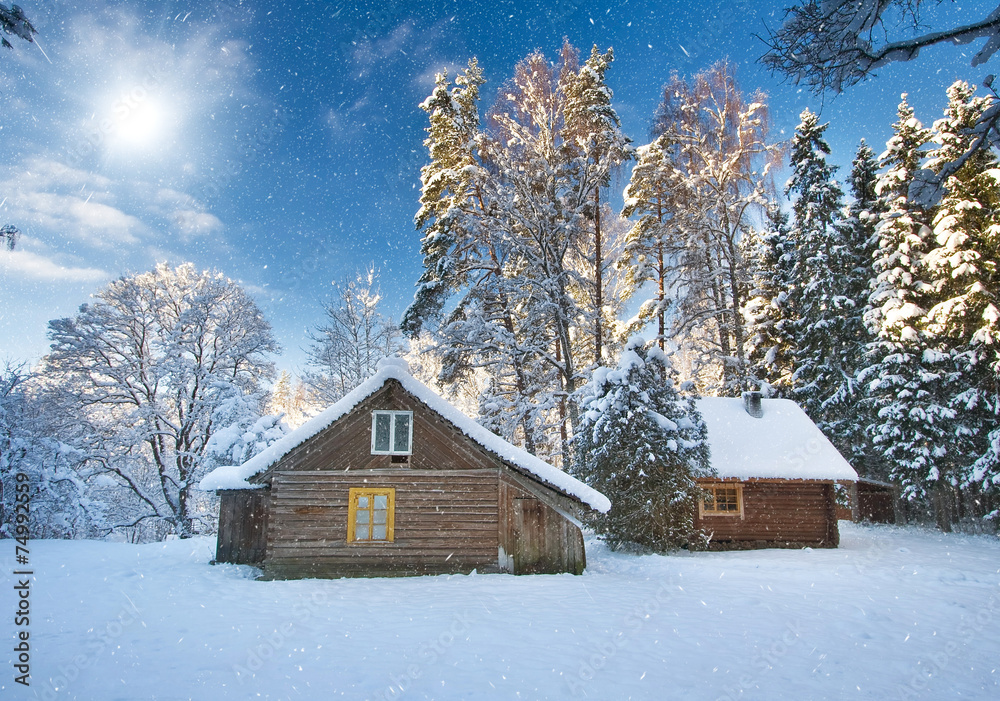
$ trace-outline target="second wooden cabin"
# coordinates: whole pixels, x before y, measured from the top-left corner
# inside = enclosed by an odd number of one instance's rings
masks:
[[[836,488],[837,481],[857,481],[856,472],[799,406],[788,399],[763,399],[755,391],[742,398],[702,398],[696,402],[707,426],[715,477],[698,481],[703,490],[695,524],[711,536],[710,546],[719,549],[735,549],[765,547],[837,547],[839,543]]]
[[[409,375],[405,360],[383,359],[376,375],[327,410],[241,466],[220,467],[203,480],[200,488],[217,491],[221,496],[217,561],[259,565],[265,579],[486,572],[535,573],[582,572],[587,562],[578,517],[590,508],[605,512],[611,507],[607,498],[567,474],[492,434]]]

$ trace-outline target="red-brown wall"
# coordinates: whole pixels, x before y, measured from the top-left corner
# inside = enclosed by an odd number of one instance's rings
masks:
[[[696,515],[696,526],[711,535],[710,547],[721,549],[763,547],[837,547],[839,541],[833,483],[824,481],[792,480],[742,480],[743,510],[742,517],[734,515]],[[712,480],[699,480],[699,484],[710,484]]]

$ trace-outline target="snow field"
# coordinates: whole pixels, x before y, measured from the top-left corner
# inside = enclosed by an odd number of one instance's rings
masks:
[[[994,538],[947,535],[911,528],[861,527],[843,522],[840,550],[783,550],[643,556],[609,552],[600,542],[588,540],[589,568],[582,577],[489,575],[257,582],[252,568],[229,565],[210,566],[215,540],[206,538],[138,546],[90,541],[35,541],[33,548],[31,689],[13,683],[11,643],[0,688],[3,699],[477,699],[995,699],[1000,695],[1000,543]],[[14,596],[11,582],[0,593],[2,609],[13,612]],[[13,617],[3,616],[4,640],[13,641]]]

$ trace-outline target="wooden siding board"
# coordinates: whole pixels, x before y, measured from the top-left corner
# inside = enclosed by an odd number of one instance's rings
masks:
[[[514,574],[568,572],[579,574],[585,569],[585,558],[582,534],[577,526],[546,502],[537,498],[535,490],[527,491],[516,476],[504,472],[501,481],[505,485],[506,505],[501,509],[505,521],[501,527],[509,547],[506,551],[513,561]]]

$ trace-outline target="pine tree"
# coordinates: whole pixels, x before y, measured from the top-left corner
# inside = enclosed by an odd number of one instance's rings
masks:
[[[404,316],[403,330],[412,337],[426,327],[433,333],[442,361],[442,381],[457,381],[484,367],[493,378],[481,403],[483,421],[502,428],[504,437],[522,443],[528,451],[570,461],[569,445],[578,413],[573,397],[584,369],[593,365],[604,342],[609,304],[604,304],[607,265],[596,244],[604,250],[607,229],[599,195],[615,166],[628,156],[627,140],[621,135],[604,78],[613,54],[595,51],[581,67],[576,50],[566,42],[556,64],[537,51],[519,62],[488,116],[486,129],[480,129],[477,107],[481,75],[473,62],[452,88],[443,75],[423,107],[432,117],[427,144],[432,161],[422,169],[423,191],[416,224],[423,232],[424,271],[414,300]]]
[[[770,396],[789,396],[794,368],[795,339],[792,326],[795,321],[793,275],[797,258],[791,234],[788,215],[775,205],[768,208],[768,227],[761,231],[753,230],[742,242],[750,283],[747,302],[742,312],[747,321],[747,357],[751,382],[758,386]]]
[[[637,162],[633,169],[629,183],[624,193],[625,203],[622,216],[639,217],[627,235],[622,255],[616,265],[626,271],[627,296],[633,296],[645,283],[652,282],[655,286],[655,295],[642,303],[638,316],[643,322],[655,319],[657,331],[656,340],[661,350],[665,349],[667,322],[670,307],[667,295],[670,278],[668,269],[669,256],[673,253],[676,239],[672,220],[676,205],[671,199],[675,191],[672,180],[674,172],[671,166],[669,136],[661,135],[652,142],[636,150]]]
[[[865,385],[874,418],[869,430],[885,464],[883,476],[901,485],[905,499],[925,505],[934,494],[938,525],[945,530],[952,528],[949,509],[953,442],[948,428],[956,414],[948,402],[947,386],[955,380],[955,366],[927,329],[926,315],[934,300],[926,258],[934,243],[929,212],[908,199],[909,186],[926,152],[922,149],[932,135],[915,117],[904,93],[893,128],[894,132],[879,160],[884,171],[877,181],[876,192],[886,200],[887,207],[877,227],[878,244],[869,310],[864,319],[875,339],[869,346],[869,365],[858,376]]]
[[[868,299],[874,274],[874,260],[878,244],[876,226],[885,210],[885,202],[876,192],[878,177],[878,161],[874,152],[862,138],[853,163],[850,179],[852,201],[846,209],[840,231],[844,246],[842,259],[845,264],[840,277],[840,284],[847,302],[843,328],[845,379],[831,401],[832,411],[841,413],[834,433],[835,443],[842,453],[862,475],[874,472],[875,452],[867,429],[871,418],[865,414],[865,392],[856,382],[857,375],[867,365],[867,348],[874,338],[865,324],[864,317],[870,308]]]
[[[9,7],[4,4],[0,4],[0,29],[9,36],[15,36],[30,43],[34,43],[34,36],[37,32],[30,21],[19,6],[13,4]],[[13,47],[6,37],[0,37],[0,46],[12,49]]]
[[[1000,472],[979,458],[994,455],[988,435],[998,423],[998,376],[1000,369],[1000,326],[997,295],[1000,290],[1000,272],[997,267],[1000,239],[1000,193],[997,186],[997,158],[991,151],[979,150],[967,159],[962,167],[944,181],[945,191],[933,220],[936,246],[926,258],[935,304],[928,312],[928,329],[957,365],[962,380],[951,387],[950,406],[957,412],[951,430],[955,438],[956,481],[970,499],[960,500],[954,505],[961,510],[968,502],[995,499]],[[987,98],[974,97],[975,89],[960,80],[948,88],[949,101],[944,118],[935,121],[933,140],[938,146],[931,151],[927,167],[936,172],[968,151],[975,137],[972,131],[989,105]],[[987,509],[972,504],[979,516]]]
[[[793,237],[797,247],[797,258],[792,284],[795,295],[793,396],[829,438],[843,450],[849,441],[841,424],[845,419],[844,403],[853,395],[855,330],[850,323],[856,317],[855,301],[849,297],[845,277],[853,268],[852,252],[848,248],[838,225],[843,193],[834,179],[836,168],[825,161],[830,149],[823,136],[828,125],[820,125],[817,116],[807,109],[803,112],[792,143],[791,165],[793,174],[786,188],[786,195],[797,195],[793,203]]]
[[[707,431],[692,398],[681,398],[671,381],[662,379],[673,375],[667,357],[655,344],[646,349],[641,339],[633,339],[625,347],[615,369],[598,368],[584,391],[583,410],[578,438],[580,461],[576,471],[579,477],[609,497],[613,505],[611,511],[594,519],[594,527],[614,549],[630,544],[661,552],[687,545],[696,537],[693,520],[698,492],[695,478],[710,475]]]

